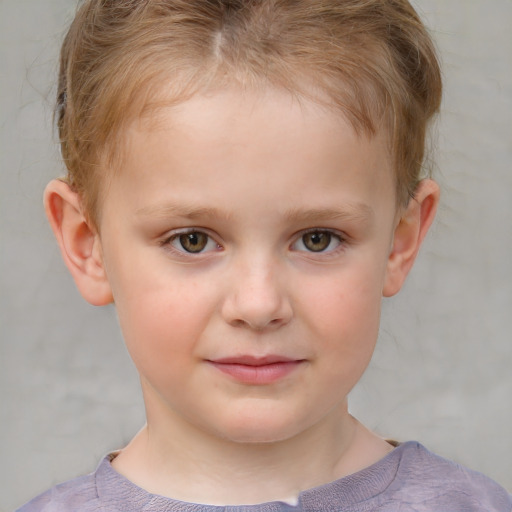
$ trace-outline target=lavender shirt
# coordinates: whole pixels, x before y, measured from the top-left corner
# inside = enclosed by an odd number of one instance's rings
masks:
[[[105,457],[95,473],[75,479],[55,487],[20,508],[17,512],[60,512],[64,511],[83,512],[179,512],[339,512],[343,511],[356,512],[382,511],[391,512],[469,512],[473,511],[492,512],[512,512],[512,496],[496,483],[481,474],[464,468],[431,453],[418,443],[412,441],[400,445],[377,463],[363,470],[326,485],[301,492],[297,506],[292,506],[279,501],[247,506],[216,506],[187,503],[151,494],[136,486],[114,470],[110,463],[112,456]]]

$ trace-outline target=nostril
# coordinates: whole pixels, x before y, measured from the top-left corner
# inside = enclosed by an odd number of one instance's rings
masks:
[[[235,318],[229,322],[233,327],[250,329],[256,331],[263,331],[269,329],[274,329],[279,327],[288,323],[288,320],[285,318],[276,318],[268,320],[263,318],[259,319],[245,319]]]
[[[245,321],[240,319],[236,319],[230,322],[232,326],[240,328],[246,327],[248,328],[251,326]]]

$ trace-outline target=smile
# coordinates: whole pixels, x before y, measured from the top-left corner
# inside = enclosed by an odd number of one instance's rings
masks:
[[[209,364],[238,382],[251,385],[264,385],[273,383],[282,379],[289,375],[305,363],[305,360],[299,359],[292,359],[279,356],[269,356],[261,358],[250,356],[238,356],[240,357],[226,358],[215,360],[208,360]]]

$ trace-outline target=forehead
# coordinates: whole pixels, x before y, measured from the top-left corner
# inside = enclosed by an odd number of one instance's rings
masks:
[[[378,132],[374,137],[358,134],[341,114],[311,101],[297,98],[283,91],[270,89],[256,92],[234,89],[196,96],[184,102],[159,108],[153,115],[139,118],[130,125],[123,138],[125,148],[124,161],[114,181],[126,188],[125,195],[133,194],[132,202],[144,211],[154,211],[153,205],[164,204],[170,196],[178,195],[188,203],[188,209],[217,209],[224,204],[227,189],[259,205],[278,202],[286,212],[296,210],[298,198],[309,203],[309,209],[322,209],[331,200],[333,209],[341,197],[347,205],[384,198],[394,200],[394,180],[385,133]],[[150,190],[152,204],[141,204],[140,199],[144,190]],[[234,209],[243,209],[243,199]],[[351,196],[361,192],[361,198]],[[336,199],[329,197],[335,192]]]
[[[236,144],[237,137],[244,134],[251,137],[255,143],[261,142],[260,149],[264,150],[270,140],[284,138],[284,134],[307,137],[312,135],[330,140],[326,135],[336,132],[359,142],[378,146],[386,165],[392,160],[387,131],[383,123],[371,132],[354,125],[326,94],[317,91],[297,92],[271,86],[245,87],[240,85],[226,86],[219,84],[220,86],[193,93],[181,100],[172,94],[166,97],[164,87],[156,100],[145,104],[138,115],[127,126],[129,130],[123,130],[123,139],[128,142],[123,149],[128,150],[132,149],[133,136],[153,138],[157,132],[167,131],[184,134],[187,130],[205,135],[210,132],[212,141]]]

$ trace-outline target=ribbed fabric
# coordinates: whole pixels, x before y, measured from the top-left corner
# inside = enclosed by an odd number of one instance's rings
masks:
[[[378,462],[363,470],[333,482],[301,493],[298,504],[294,506],[281,502],[270,502],[257,505],[237,506],[214,506],[189,503],[151,494],[137,486],[115,471],[110,464],[112,456],[105,456],[95,473],[75,479],[54,488],[20,508],[17,512],[136,512],[359,512],[379,511],[388,512],[512,512],[512,496],[496,483],[481,474],[464,468],[430,452],[417,442],[412,441],[400,445]]]

